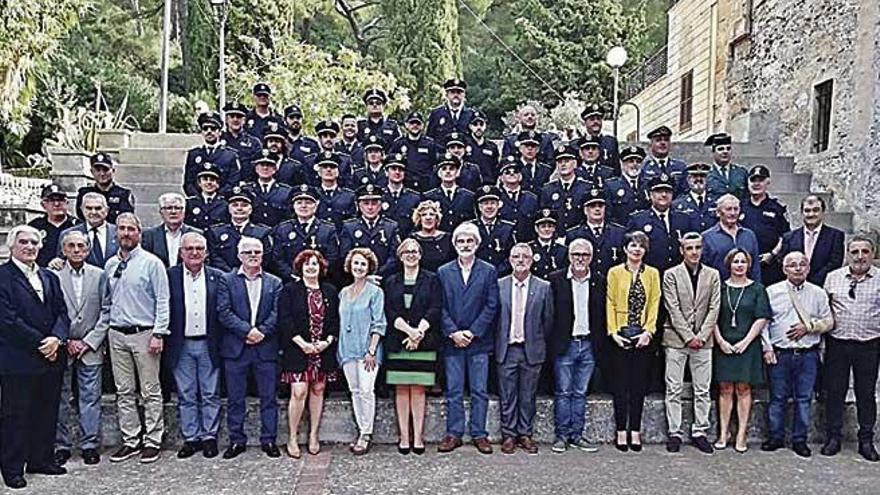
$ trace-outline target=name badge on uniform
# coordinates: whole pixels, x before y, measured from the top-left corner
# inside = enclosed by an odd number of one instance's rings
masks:
[[[389,134],[389,135],[393,133],[394,132],[390,129],[383,129],[382,133],[383,132],[385,134]]]
[[[111,197],[107,198],[108,203],[120,203],[121,198],[117,197]]]
[[[308,147],[303,146],[299,146],[299,149],[304,152],[306,153],[310,153],[312,150]]]
[[[772,211],[764,211],[762,212],[763,216],[765,216],[771,218],[776,218],[776,213]]]
[[[482,149],[482,153],[485,155],[490,156],[494,156],[494,152],[490,149]]]
[[[429,153],[429,152],[428,148],[424,148],[421,147],[417,148],[418,153],[425,154]],[[405,147],[402,147],[402,151],[406,152],[405,151]]]

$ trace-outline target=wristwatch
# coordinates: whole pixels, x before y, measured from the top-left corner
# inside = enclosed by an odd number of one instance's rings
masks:
[[[372,351],[368,349],[367,354],[371,356],[371,357],[375,357],[376,355],[376,351]]]

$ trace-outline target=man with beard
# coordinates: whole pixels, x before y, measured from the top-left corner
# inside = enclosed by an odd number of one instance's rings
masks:
[[[715,198],[709,196],[706,188],[708,175],[711,170],[711,166],[704,163],[694,163],[687,166],[687,182],[689,189],[687,193],[680,195],[673,201],[672,208],[676,211],[686,214],[690,219],[692,227],[699,232],[703,232],[717,223],[718,219],[715,209]]]
[[[661,126],[647,133],[650,144],[649,152],[644,161],[642,171],[643,177],[648,180],[653,177],[664,173],[673,179],[674,187],[674,198],[684,193],[688,190],[686,178],[686,165],[684,161],[670,157],[672,131],[666,126]]]
[[[302,163],[305,163],[305,157],[319,152],[321,148],[316,140],[302,134],[302,127],[303,113],[300,107],[296,104],[285,107],[284,114],[290,149],[289,153],[292,158]]]
[[[467,87],[466,81],[456,78],[445,80],[443,86],[446,100],[444,104],[432,110],[428,119],[427,136],[438,142],[453,132],[467,133],[473,110],[465,105],[465,94]]]
[[[235,150],[222,144],[219,138],[222,125],[220,115],[216,112],[205,112],[198,117],[198,123],[204,140],[204,144],[189,150],[186,157],[183,186],[184,191],[187,196],[194,196],[199,193],[197,177],[199,172],[203,169],[206,163],[212,163],[221,173],[221,182],[220,191],[225,194],[234,186],[239,184],[241,167],[238,154]]]
[[[473,163],[477,164],[483,178],[484,183],[488,183],[495,184],[498,175],[499,153],[498,146],[492,141],[485,138],[485,133],[488,121],[486,115],[479,110],[475,110],[472,117],[469,125],[470,133],[467,137],[465,158]]]
[[[220,144],[230,147],[238,153],[241,166],[243,170],[247,169],[252,159],[258,155],[262,147],[261,140],[257,137],[244,129],[244,124],[248,110],[246,106],[239,102],[229,102],[224,106],[223,111],[225,117],[226,129],[220,136]]]
[[[405,123],[406,134],[395,141],[389,149],[389,153],[399,153],[404,155],[407,163],[407,186],[421,193],[428,191],[438,183],[435,168],[438,156],[441,152],[438,144],[432,139],[423,135],[424,121],[420,112],[411,112],[407,117]]]
[[[519,125],[519,131],[534,131],[540,135],[540,141],[538,155],[538,159],[544,163],[551,163],[553,159],[554,141],[559,137],[549,131],[539,132],[537,128],[538,122],[538,111],[533,105],[527,104],[521,108],[517,114],[517,122]],[[502,156],[519,156],[519,150],[516,142],[518,138],[518,133],[514,132],[505,136],[502,151]]]
[[[641,174],[645,153],[643,149],[637,146],[629,146],[620,153],[622,176],[613,178],[605,183],[605,188],[610,208],[609,216],[612,221],[624,225],[628,222],[628,218],[631,213],[647,209],[649,205],[647,193],[647,182],[643,180]]]

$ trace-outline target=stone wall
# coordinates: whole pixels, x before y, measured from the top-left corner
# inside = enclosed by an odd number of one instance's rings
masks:
[[[747,42],[731,45],[732,56],[728,62],[725,95],[729,119],[728,128],[737,138],[772,137],[777,141],[779,154],[795,156],[797,170],[814,173],[813,189],[833,191],[835,200],[856,212],[856,230],[879,229],[880,225],[880,80],[880,5],[876,0],[755,0],[751,14],[752,20],[751,33]],[[815,85],[833,79],[831,131],[828,150],[816,153],[812,152]]]

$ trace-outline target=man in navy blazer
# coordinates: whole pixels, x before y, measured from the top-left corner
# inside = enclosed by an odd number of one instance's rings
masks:
[[[220,363],[219,353],[220,331],[216,308],[218,287],[224,275],[222,271],[206,265],[207,242],[204,236],[197,232],[188,232],[181,237],[179,253],[182,263],[168,269],[170,300],[170,335],[166,338],[163,361],[172,372],[177,388],[181,435],[184,440],[184,445],[177,454],[178,458],[188,458],[200,450],[206,458],[214,458],[218,453],[217,440],[220,420],[220,400],[218,386]]]
[[[453,245],[458,254],[458,258],[440,267],[438,273],[444,296],[441,327],[445,342],[443,351],[446,380],[447,434],[438,447],[438,452],[450,452],[462,445],[465,423],[463,396],[465,379],[469,383],[471,400],[470,435],[475,445],[481,453],[492,454],[492,448],[487,439],[486,420],[488,405],[487,383],[488,379],[489,354],[492,350],[496,316],[499,300],[497,273],[492,265],[476,258],[476,252],[481,240],[479,231],[475,224],[467,223],[458,226],[452,234]]]
[[[826,205],[824,199],[816,195],[808,195],[801,201],[801,209],[804,226],[790,231],[782,237],[780,253],[776,256],[779,260],[792,251],[797,251],[805,253],[810,263],[810,269],[807,280],[816,285],[823,286],[828,273],[842,266],[844,259],[844,233],[840,230],[824,224]]]
[[[118,249],[116,226],[107,221],[109,209],[105,197],[99,193],[94,192],[83,195],[81,209],[84,214],[86,222],[67,229],[61,233],[61,239],[68,231],[78,231],[87,235],[91,244],[91,250],[85,262],[103,269],[107,260],[117,255]],[[59,271],[63,266],[61,244],[57,246],[56,258],[50,262],[49,267]]]
[[[237,251],[241,265],[237,271],[226,274],[219,285],[217,300],[217,310],[223,330],[219,355],[224,359],[225,376],[228,396],[227,415],[230,445],[223,455],[224,459],[232,459],[245,451],[247,438],[243,430],[246,411],[245,401],[248,375],[253,373],[260,399],[261,430],[260,439],[262,450],[270,457],[281,457],[276,444],[278,409],[276,397],[277,363],[279,346],[277,338],[277,306],[282,284],[279,278],[262,271],[263,245],[259,239],[243,236],[238,243]]]
[[[162,224],[145,230],[142,235],[141,245],[146,250],[154,254],[162,261],[166,268],[177,265],[182,255],[179,250],[183,235],[189,232],[199,232],[201,231],[184,223],[186,200],[180,193],[164,193],[158,199]]]
[[[23,476],[26,463],[28,473],[59,475],[67,472],[54,461],[54,444],[63,372],[66,360],[64,350],[70,323],[63,293],[57,275],[35,264],[42,243],[39,231],[27,225],[19,225],[8,233],[7,244],[11,252],[11,260],[0,267],[0,347],[0,418],[0,437],[2,444],[0,451],[0,470],[5,484],[11,488],[23,488],[27,484]]]

